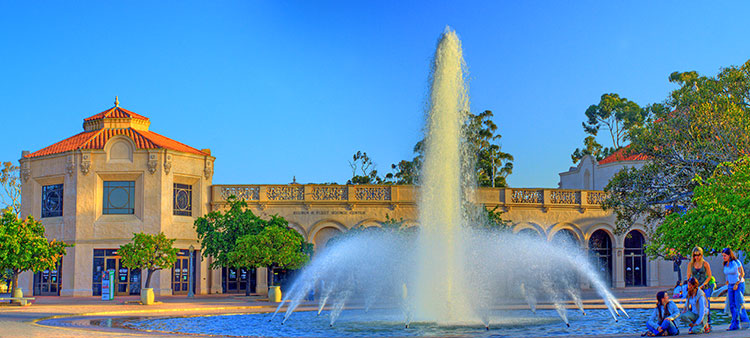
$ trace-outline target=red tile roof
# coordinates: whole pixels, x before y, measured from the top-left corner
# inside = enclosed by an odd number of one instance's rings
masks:
[[[205,156],[210,156],[210,153],[199,150],[156,133],[148,130],[129,128],[102,128],[97,130],[85,131],[44,148],[35,152],[25,155],[26,158],[36,157],[61,153],[69,151],[85,149],[103,149],[107,142],[113,137],[122,135],[130,138],[138,149],[165,149]],[[129,111],[117,106],[83,120],[87,122],[98,119],[125,118],[144,120],[148,120],[148,118]]]
[[[636,154],[631,154],[629,150],[630,145],[622,148],[614,152],[614,153],[598,162],[599,165],[623,161],[640,161],[647,160],[648,156],[644,154],[640,153]]]
[[[109,109],[84,119],[84,122],[105,118],[131,118],[135,119],[148,120],[148,118],[117,106],[116,106]]]

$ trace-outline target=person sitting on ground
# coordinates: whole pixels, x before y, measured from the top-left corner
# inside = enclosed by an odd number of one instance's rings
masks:
[[[688,280],[688,288],[686,304],[680,317],[681,321],[685,323],[689,328],[688,333],[692,334],[697,333],[701,333],[710,331],[708,324],[708,314],[709,310],[705,293],[700,288],[699,281],[693,277]]]
[[[665,291],[659,291],[656,296],[657,301],[656,306],[646,324],[648,330],[641,336],[673,336],[679,334],[679,330],[675,322],[676,319],[680,316],[680,312],[677,306],[669,297],[668,293]]]

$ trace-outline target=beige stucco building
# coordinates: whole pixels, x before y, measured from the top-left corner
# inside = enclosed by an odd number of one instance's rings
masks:
[[[24,152],[20,160],[22,188],[22,217],[31,215],[43,222],[47,237],[75,244],[63,258],[61,272],[24,273],[19,282],[26,292],[33,290],[35,294],[59,294],[65,296],[91,296],[101,292],[101,271],[115,268],[118,272],[117,294],[137,294],[143,282],[139,271],[130,271],[120,266],[116,250],[121,245],[129,242],[136,232],[157,233],[162,231],[170,238],[176,238],[175,246],[181,249],[178,272],[164,271],[155,276],[152,285],[157,294],[188,292],[182,273],[190,246],[199,247],[193,227],[194,219],[206,213],[210,209],[209,198],[214,159],[208,149],[198,150],[150,131],[150,119],[122,108],[116,103],[114,107],[85,119],[82,132],[36,152]],[[209,288],[206,264],[198,262],[196,266],[196,292],[206,292]]]
[[[140,272],[120,267],[117,249],[137,232],[156,233],[163,231],[181,249],[178,261],[172,269],[162,270],[155,275],[152,286],[159,295],[188,293],[188,275],[195,277],[197,294],[243,292],[247,288],[261,294],[267,292],[266,269],[248,270],[227,267],[215,270],[208,269],[210,261],[200,257],[200,245],[193,227],[194,220],[210,211],[223,209],[230,194],[245,199],[253,211],[261,216],[280,215],[320,252],[330,238],[353,227],[378,225],[388,218],[403,219],[409,225],[418,225],[416,203],[417,188],[410,186],[384,185],[211,185],[215,159],[208,149],[196,149],[151,131],[149,118],[119,107],[117,101],[114,107],[84,119],[83,132],[34,152],[24,151],[20,160],[22,188],[22,216],[32,215],[44,224],[47,237],[75,244],[66,254],[57,270],[23,274],[19,282],[25,293],[34,295],[95,296],[101,294],[101,275],[104,270],[114,269],[116,273],[116,295],[138,294],[145,281]],[[603,277],[614,287],[672,285],[676,279],[671,262],[647,260],[643,252],[645,229],[637,223],[628,234],[614,234],[614,216],[600,207],[605,193],[593,189],[602,187],[605,179],[604,170],[612,177],[615,167],[629,163],[590,163],[583,161],[577,168],[561,175],[561,189],[478,188],[476,199],[479,203],[504,210],[504,219],[512,220],[513,232],[527,232],[546,240],[571,240],[588,251]],[[192,267],[188,264],[190,254],[195,258]]]

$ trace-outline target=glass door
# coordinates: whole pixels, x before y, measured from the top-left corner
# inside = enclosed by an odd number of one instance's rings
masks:
[[[60,292],[62,265],[62,261],[58,261],[56,268],[52,270],[46,270],[34,273],[34,287],[33,294],[37,296],[59,296]]]

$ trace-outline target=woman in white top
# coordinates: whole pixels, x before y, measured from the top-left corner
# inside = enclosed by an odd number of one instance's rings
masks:
[[[725,248],[722,253],[724,268],[723,268],[727,283],[727,298],[729,303],[729,307],[732,319],[728,330],[736,330],[740,328],[739,322],[750,322],[747,313],[742,305],[742,298],[744,294],[745,287],[744,282],[744,270],[742,264],[736,257],[733,251],[729,248]]]

